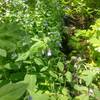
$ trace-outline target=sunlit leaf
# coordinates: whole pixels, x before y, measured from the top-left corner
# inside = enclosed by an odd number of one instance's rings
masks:
[[[75,89],[78,91],[80,91],[82,93],[88,94],[88,88],[84,86],[75,85],[74,88]]]
[[[29,51],[24,53],[23,53],[19,55],[19,57],[15,60],[18,61],[22,61],[26,60],[29,56]]]
[[[33,93],[33,91],[35,91],[36,82],[37,80],[36,75],[26,74],[24,80],[24,82],[28,83],[28,85],[27,89],[31,96]]]
[[[61,72],[64,70],[64,64],[61,62],[59,62],[58,61],[57,66]]]
[[[40,71],[41,72],[43,72],[47,70],[48,68],[48,66],[44,66]]]
[[[70,82],[72,81],[72,76],[71,72],[67,71],[65,75],[66,79]]]
[[[77,96],[76,95],[75,100],[89,100],[89,96],[85,94],[81,94],[83,95]]]
[[[32,96],[33,100],[41,100],[41,99],[45,100],[49,100],[49,95],[41,92],[39,91],[37,92],[33,95]]]
[[[92,72],[91,70],[86,70],[84,71],[83,71],[80,77],[82,79],[85,81],[87,86],[90,85],[93,80],[93,79],[97,72],[95,71]]]
[[[63,95],[69,96],[67,95],[69,94],[67,88],[63,88],[62,91]]]
[[[41,61],[43,60],[39,58],[35,58],[34,60],[37,65],[44,65],[43,61]]]
[[[17,83],[12,83],[14,84],[11,83],[10,85],[10,83],[6,85],[4,85],[4,86],[0,88],[0,100],[16,100],[20,98],[24,93],[26,91],[27,85],[27,84],[19,82]]]
[[[52,77],[57,78],[58,78],[57,74],[51,71],[49,71],[49,73]]]
[[[5,57],[7,56],[7,54],[6,50],[2,49],[0,49],[0,56]]]

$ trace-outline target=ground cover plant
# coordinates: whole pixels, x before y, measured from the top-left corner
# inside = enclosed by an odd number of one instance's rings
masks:
[[[99,0],[40,0],[1,0],[0,3],[0,100],[43,100],[41,99],[48,100],[100,100],[100,4]]]

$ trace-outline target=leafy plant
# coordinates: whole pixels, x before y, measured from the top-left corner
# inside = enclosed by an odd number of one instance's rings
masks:
[[[99,100],[100,96],[100,81],[99,83],[100,77],[100,37],[99,33],[100,33],[99,5],[99,1],[97,0],[98,4],[92,0],[91,1],[85,0],[53,0],[5,0],[0,2],[0,7],[1,5],[0,12],[0,100],[41,100],[42,98],[45,100]],[[63,17],[67,17],[67,21],[63,22]],[[96,7],[94,8],[95,3]]]

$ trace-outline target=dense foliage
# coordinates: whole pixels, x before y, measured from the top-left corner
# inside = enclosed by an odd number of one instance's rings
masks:
[[[100,96],[100,37],[100,4],[99,0],[40,0],[1,0],[0,3],[0,100],[43,100],[41,99],[48,100],[99,100]]]

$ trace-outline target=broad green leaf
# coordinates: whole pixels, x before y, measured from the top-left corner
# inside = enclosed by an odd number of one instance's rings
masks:
[[[66,96],[69,94],[67,88],[63,88],[62,91],[63,95],[67,95]]]
[[[42,100],[40,99],[46,100],[50,100],[49,97],[49,95],[45,93],[42,93],[42,91],[37,91],[39,92],[34,93],[34,95],[32,95],[33,100]]]
[[[29,56],[29,51],[26,52],[21,54],[20,54],[18,58],[17,57],[16,61],[22,61],[26,60]]]
[[[64,83],[65,78],[64,80],[63,76],[60,76],[59,78],[58,76],[58,80],[60,83]]]
[[[0,56],[5,57],[7,56],[7,54],[6,50],[2,49],[0,49]]]
[[[8,63],[4,65],[4,68],[9,69],[10,71],[11,67],[9,63]]]
[[[72,76],[71,72],[67,71],[65,75],[67,80],[70,82],[72,81]]]
[[[98,90],[97,90],[94,92],[97,99],[98,100],[100,99],[100,91]]]
[[[59,95],[58,98],[58,100],[69,100],[68,96],[64,95]]]
[[[51,96],[49,100],[57,100],[57,97],[55,96]]]
[[[43,41],[39,41],[37,42],[31,46],[30,51],[29,49],[31,55],[32,54],[33,54],[41,50],[42,49],[46,48],[46,46],[44,42]]]
[[[81,94],[83,95],[77,96],[76,95],[75,100],[89,100],[89,96],[85,94]]]
[[[38,51],[38,49],[42,47],[43,46],[43,42],[41,41],[39,41],[37,42],[31,46],[30,51],[30,52],[34,53]]]
[[[61,72],[64,70],[64,66],[62,62],[58,62],[57,65],[57,66]]]
[[[27,89],[31,96],[35,90],[36,82],[37,80],[36,75],[26,74],[25,79],[24,77],[24,82],[28,83],[28,85]]]
[[[18,42],[19,41],[25,36],[25,32],[21,30],[20,25],[18,25],[18,24],[14,22],[10,23],[11,22],[7,23],[5,21],[1,24],[0,25],[0,47],[8,51],[8,52],[12,52],[12,51],[16,50],[17,45],[16,45]]]
[[[9,69],[10,71],[11,68],[9,63],[8,63],[4,65],[0,65],[0,69]]]
[[[84,86],[75,85],[74,88],[75,89],[80,92],[83,93],[88,94],[88,88]]]
[[[91,44],[95,47],[95,46],[100,47],[100,39],[92,38],[89,40]]]
[[[37,42],[31,46],[29,50],[27,52],[20,54],[18,58],[17,57],[16,61],[20,61],[25,60],[31,55],[34,54],[43,48],[44,50],[45,46],[45,45],[43,41],[38,41],[40,42]],[[39,61],[41,62],[39,58],[36,59],[39,60],[38,63],[36,60],[36,64],[39,63],[40,65]]]
[[[85,81],[87,86],[91,84],[93,79],[97,72],[95,71],[92,72],[91,70],[85,70],[85,72],[84,70],[80,76],[80,78],[84,80]]]
[[[17,82],[19,83],[13,83],[5,85],[4,86],[0,88],[0,100],[16,100],[20,98],[24,93],[26,90],[27,86],[28,85],[22,82]]]
[[[43,61],[41,61],[43,60],[39,58],[35,58],[34,60],[37,65],[44,65]]]

